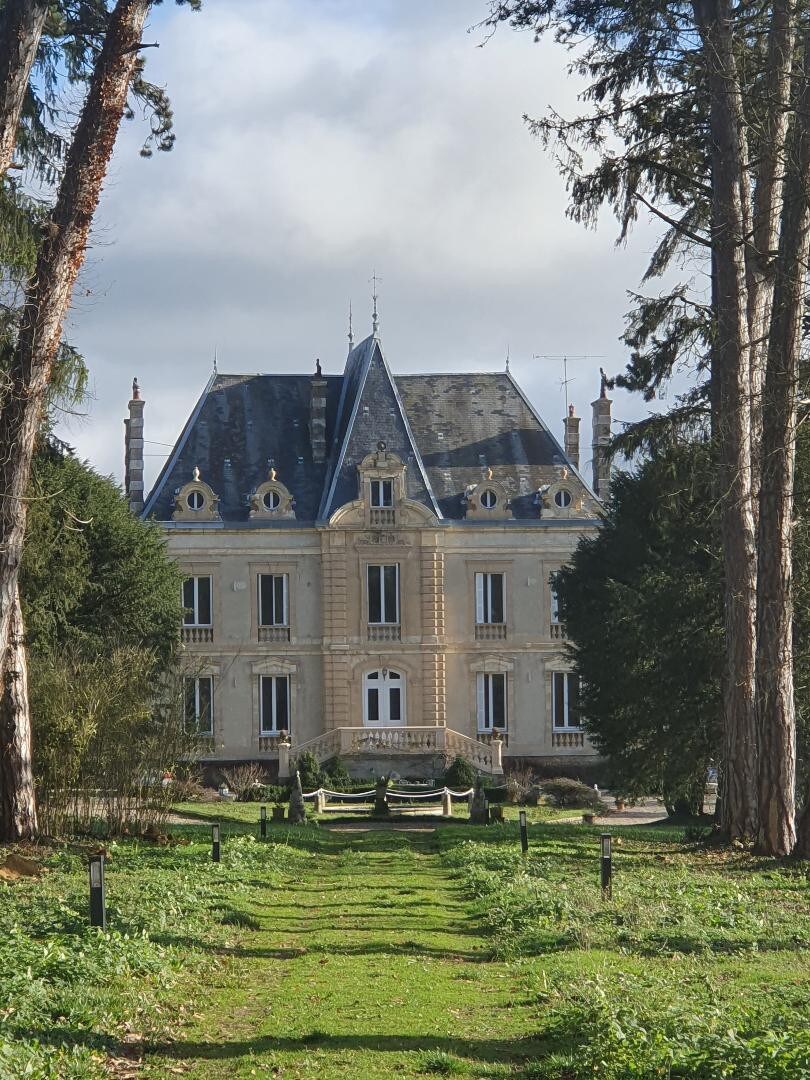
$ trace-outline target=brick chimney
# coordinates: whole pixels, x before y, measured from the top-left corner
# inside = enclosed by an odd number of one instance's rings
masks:
[[[579,430],[580,424],[580,418],[575,416],[574,405],[570,404],[568,410],[568,415],[564,421],[564,446],[566,455],[575,468],[579,468],[580,440]]]
[[[326,380],[322,375],[320,359],[316,363],[316,371],[311,380],[310,415],[310,436],[313,460],[314,463],[324,463],[326,456]]]
[[[600,368],[601,380],[600,396],[592,402],[593,422],[592,462],[594,491],[602,499],[607,498],[610,476],[610,464],[607,450],[611,437],[611,410],[612,400],[607,397],[607,378],[604,371]]]
[[[144,507],[144,423],[143,414],[145,402],[141,398],[139,385],[135,377],[132,386],[132,397],[129,403],[129,418],[124,420],[125,428],[125,490],[131,512],[139,515]]]

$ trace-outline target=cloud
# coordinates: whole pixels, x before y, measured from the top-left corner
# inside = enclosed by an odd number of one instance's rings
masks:
[[[509,347],[513,371],[555,430],[563,413],[560,361],[544,357],[589,354],[571,364],[571,394],[583,413],[597,389],[598,366],[617,371],[625,362],[619,342],[627,289],[636,287],[653,237],[643,227],[629,249],[615,249],[613,222],[591,233],[565,218],[566,194],[553,163],[527,132],[522,113],[540,115],[549,104],[569,114],[576,106],[577,82],[565,73],[566,56],[551,43],[533,44],[530,35],[499,31],[482,49],[483,33],[467,30],[487,14],[485,0],[412,0],[408,4],[370,0],[210,0],[198,16],[166,6],[157,10],[150,33],[162,46],[148,54],[148,74],[170,90],[178,135],[175,150],[145,162],[137,156],[143,125],[123,125],[68,332],[91,365],[95,397],[85,421],[66,424],[65,437],[104,472],[122,473],[122,422],[132,376],[138,374],[146,400],[147,478],[152,479],[209,376],[215,347],[223,371],[308,371],[320,355],[328,372],[342,369],[348,300],[353,299],[357,336],[369,331],[371,269],[381,274],[382,335],[391,366],[398,371],[500,369]],[[628,418],[644,411],[639,401],[619,400],[618,413]]]

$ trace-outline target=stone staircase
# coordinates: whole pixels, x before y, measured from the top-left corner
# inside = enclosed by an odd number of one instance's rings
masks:
[[[336,757],[352,762],[410,759],[422,760],[439,756],[451,760],[458,756],[466,760],[482,773],[502,775],[502,742],[496,738],[490,743],[475,739],[443,726],[397,726],[376,728],[356,727],[342,727],[333,729],[306,741],[279,746],[279,777],[289,776],[290,763],[302,753],[310,751],[319,764]]]

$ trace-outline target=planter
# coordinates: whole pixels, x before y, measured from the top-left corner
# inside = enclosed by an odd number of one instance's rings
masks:
[[[583,823],[587,825],[593,825],[595,818],[595,813],[582,813],[582,819]]]
[[[624,799],[616,797],[615,802],[615,807],[616,811],[624,811],[626,807],[626,803]]]
[[[490,805],[489,810],[489,819],[492,824],[496,822],[501,823],[504,821],[503,805]]]
[[[283,822],[285,819],[285,806],[274,806],[272,809],[272,820],[278,822]]]

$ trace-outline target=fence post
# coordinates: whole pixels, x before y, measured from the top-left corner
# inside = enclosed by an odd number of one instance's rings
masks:
[[[611,834],[604,833],[600,835],[601,853],[600,861],[601,875],[601,889],[603,899],[612,899],[612,839]]]
[[[220,862],[220,823],[213,823],[211,831],[212,835],[212,861],[216,863]]]
[[[446,817],[452,817],[453,810],[452,809],[452,801],[449,789],[445,787],[442,793],[442,814]]]
[[[263,804],[260,808],[260,835],[261,839],[266,839],[267,833],[267,807]]]
[[[524,855],[528,852],[528,841],[527,818],[527,814],[525,810],[520,810],[519,813],[520,840],[521,844],[521,850]]]

